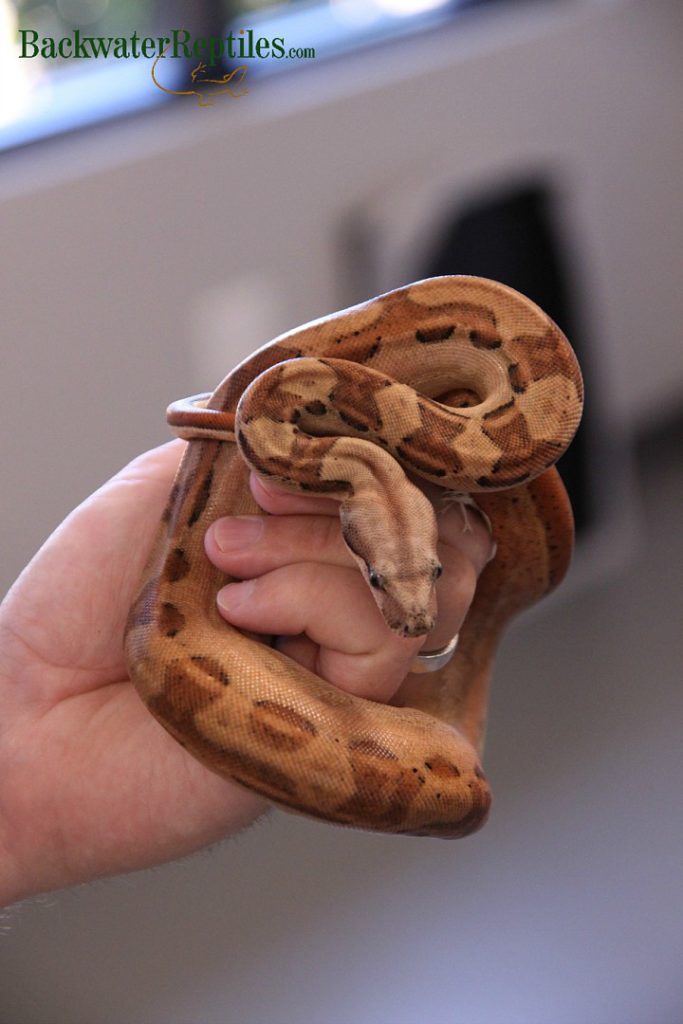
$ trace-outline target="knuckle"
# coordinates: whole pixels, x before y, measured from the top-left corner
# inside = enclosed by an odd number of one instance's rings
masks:
[[[481,572],[489,560],[493,547],[493,541],[489,527],[482,513],[475,507],[466,507],[456,504],[448,508],[440,521],[440,537],[442,542],[454,550],[461,552],[469,558],[476,569],[477,575]]]
[[[454,591],[461,600],[465,606],[469,606],[474,596],[476,589],[478,577],[477,570],[469,558],[462,556],[454,585]]]
[[[453,633],[462,621],[475,595],[478,579],[478,572],[470,559],[460,551],[450,547],[444,558],[445,571],[436,586],[439,614],[438,618],[440,627],[439,632],[446,631],[452,626]]]

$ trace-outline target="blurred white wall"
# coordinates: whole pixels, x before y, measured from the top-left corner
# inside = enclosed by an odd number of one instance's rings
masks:
[[[171,399],[211,387],[245,354],[279,331],[374,293],[373,281],[362,294],[344,228],[359,218],[386,223],[387,197],[428,187],[454,189],[552,167],[562,194],[608,418],[628,433],[663,422],[683,405],[683,291],[680,286],[683,205],[680,198],[683,11],[679,0],[566,2],[488,7],[445,30],[264,82],[238,103],[201,110],[183,105],[5,155],[0,166],[1,401],[3,590],[65,513],[134,454],[166,438],[163,410]],[[25,910],[0,944],[0,1021],[7,1024],[146,1024],[408,1022],[424,1019],[469,1023],[676,1024],[683,1014],[681,934],[669,897],[681,897],[667,795],[676,798],[649,760],[676,701],[670,660],[660,669],[654,698],[638,687],[645,665],[630,655],[643,610],[600,587],[537,620],[537,634],[517,630],[500,665],[489,749],[498,803],[487,831],[461,845],[359,836],[279,816],[225,848],[149,875],[104,883]],[[659,753],[671,769],[681,770],[671,731]],[[627,704],[612,736],[613,710]],[[625,634],[611,618],[616,600]],[[603,628],[617,648],[600,647]],[[658,799],[645,780],[659,779]],[[662,721],[651,710],[659,694]]]

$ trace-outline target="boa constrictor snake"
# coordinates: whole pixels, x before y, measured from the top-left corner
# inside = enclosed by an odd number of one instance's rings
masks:
[[[490,793],[480,762],[492,660],[504,624],[555,586],[566,572],[573,545],[573,520],[568,498],[553,464],[569,445],[582,413],[582,380],[574,354],[562,332],[534,303],[503,284],[473,277],[444,277],[421,281],[283,334],[240,364],[212,393],[171,405],[168,418],[176,433],[189,440],[126,630],[126,655],[131,677],[148,709],[181,744],[211,770],[235,780],[289,809],[345,825],[391,833],[459,837],[481,826],[489,811]],[[215,595],[227,579],[206,559],[202,541],[208,525],[219,516],[258,512],[247,485],[249,467],[295,490],[338,498],[344,540],[363,572],[389,627],[407,636],[429,633],[435,615],[436,521],[432,505],[408,476],[422,478],[477,506],[489,521],[498,550],[481,576],[451,663],[410,687],[410,701],[386,705],[343,693],[258,639],[229,626],[217,613]]]

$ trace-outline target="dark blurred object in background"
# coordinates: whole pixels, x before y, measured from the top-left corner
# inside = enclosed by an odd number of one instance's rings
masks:
[[[552,219],[552,199],[542,184],[530,183],[520,187],[502,191],[485,200],[474,202],[463,210],[460,206],[447,218],[424,268],[424,277],[448,274],[467,274],[498,280],[514,288],[537,303],[563,330],[575,350],[585,376],[590,383],[590,359],[580,332],[575,296],[562,252],[562,245]],[[590,526],[595,514],[589,484],[589,438],[584,420],[570,449],[560,461],[559,468],[571,498],[579,535]]]

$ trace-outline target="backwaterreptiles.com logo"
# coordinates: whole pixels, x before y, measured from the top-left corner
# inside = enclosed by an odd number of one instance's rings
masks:
[[[223,37],[194,37],[185,29],[173,29],[168,36],[139,36],[135,31],[129,36],[108,37],[85,35],[78,28],[63,37],[42,36],[33,29],[20,29],[18,33],[19,59],[67,60],[72,59],[152,59],[151,80],[163,92],[178,96],[197,96],[200,107],[212,106],[216,96],[227,95],[237,98],[248,93],[245,83],[248,67],[246,63],[225,72],[223,61],[314,59],[316,55],[313,47],[288,47],[282,37],[268,38],[259,36],[251,29],[240,29],[237,33],[229,32]],[[170,87],[170,80],[178,74],[164,73],[163,65],[181,60],[188,79],[186,88]],[[187,61],[198,63],[187,72]]]

